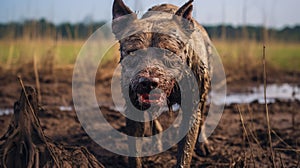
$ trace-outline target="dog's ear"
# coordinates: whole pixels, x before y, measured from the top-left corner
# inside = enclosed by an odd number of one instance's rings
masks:
[[[114,0],[112,12],[113,15],[112,30],[116,37],[119,41],[123,33],[124,28],[125,28],[137,18],[136,14],[131,11],[129,7],[126,6],[122,0]]]
[[[113,15],[113,19],[116,19],[122,16],[134,13],[129,9],[130,8],[126,6],[122,0],[114,0],[112,13]]]
[[[190,0],[186,3],[176,11],[175,16],[177,16],[176,19],[177,23],[178,21],[182,26],[187,32],[190,32],[194,30],[194,23],[192,17],[193,6],[192,4],[193,0]]]
[[[185,19],[189,20],[189,22],[192,18],[192,14],[193,6],[192,4],[193,0],[191,0],[186,3],[176,11],[175,15],[182,17]]]

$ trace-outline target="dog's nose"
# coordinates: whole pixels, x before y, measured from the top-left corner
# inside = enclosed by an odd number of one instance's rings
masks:
[[[140,77],[138,81],[138,91],[141,92],[149,92],[154,89],[158,86],[159,79],[158,78],[154,78]]]

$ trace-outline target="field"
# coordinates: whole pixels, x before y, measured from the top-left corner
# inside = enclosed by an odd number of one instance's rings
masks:
[[[63,40],[55,41],[47,39],[21,39],[17,40],[0,40],[0,47],[0,109],[10,109],[18,98],[21,88],[16,77],[20,74],[25,84],[29,84],[34,86],[39,85],[38,89],[41,95],[41,104],[44,110],[39,115],[41,123],[46,135],[61,144],[84,146],[95,155],[97,159],[107,167],[126,167],[128,162],[127,157],[117,155],[106,150],[98,145],[85,133],[78,120],[75,111],[61,111],[60,106],[73,107],[71,87],[73,68],[77,55],[85,40]],[[272,144],[272,148],[269,147],[268,134],[265,113],[265,105],[257,102],[252,102],[248,104],[231,104],[226,106],[218,126],[209,140],[214,148],[213,152],[204,156],[199,151],[199,145],[193,154],[192,167],[272,167],[271,150],[275,157],[274,163],[279,167],[300,167],[300,149],[299,145],[300,137],[300,100],[288,101],[276,100],[276,102],[268,105],[270,120]],[[262,53],[263,44],[253,41],[229,41],[213,40],[223,62],[227,78],[228,94],[236,92],[249,92],[249,88],[263,83],[263,76]],[[300,65],[300,43],[289,43],[271,41],[266,44],[267,84],[274,83],[280,84],[285,83],[299,87]],[[110,83],[114,68],[118,65],[118,50],[114,49],[108,53],[96,78],[96,95],[99,95],[98,101],[101,109],[107,119],[116,129],[121,130],[125,128],[125,119],[123,115],[112,109],[113,103],[111,99]],[[142,158],[146,167],[173,167],[176,163],[176,146],[163,153],[154,156]],[[10,121],[11,114],[0,116],[0,136],[5,132]],[[162,123],[166,123],[167,117],[161,117]]]
[[[61,66],[74,64],[76,60],[77,55],[79,52],[85,41],[83,40],[62,40],[54,41],[50,39],[35,39],[31,40],[27,39],[12,40],[0,40],[0,65],[3,67],[10,67],[14,68],[18,66],[22,66],[22,63],[27,63],[33,60],[33,56],[37,56],[38,60],[55,59],[55,65]],[[222,59],[225,68],[230,67],[233,63],[238,69],[246,64],[249,66],[260,66],[261,64],[263,43],[249,40],[224,41],[215,39],[217,40],[213,40],[214,44]],[[269,65],[270,66],[281,71],[300,72],[300,58],[300,43],[282,42],[270,42],[266,44],[267,56],[266,58]],[[49,58],[49,53],[52,53],[56,57],[52,58]],[[118,56],[115,54],[106,58],[113,58]]]

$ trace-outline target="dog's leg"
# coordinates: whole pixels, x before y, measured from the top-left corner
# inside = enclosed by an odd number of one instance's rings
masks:
[[[209,142],[206,133],[206,128],[204,123],[205,119],[205,115],[204,113],[206,110],[204,102],[207,100],[205,98],[204,101],[202,101],[203,104],[201,108],[201,120],[200,124],[201,132],[199,130],[199,133],[198,138],[202,137],[203,142],[201,142],[198,140],[196,145],[196,149],[195,151],[197,155],[202,156],[206,156],[213,152],[214,148],[213,147]]]
[[[187,124],[191,122],[190,121],[194,120],[194,121],[186,136],[179,142],[178,147],[177,166],[177,167],[182,168],[188,168],[190,167],[190,163],[192,159],[192,156],[194,148],[196,143],[199,130],[199,128],[201,117],[201,113],[199,108],[194,114],[190,115],[184,115],[184,112],[183,115],[183,122],[185,122],[184,126],[189,125]],[[187,129],[185,128],[181,129],[180,130],[180,131],[185,130]]]
[[[129,136],[136,137],[143,137],[144,133],[145,126],[143,122],[138,122],[131,120],[128,118],[126,118],[126,127],[127,133]],[[131,154],[139,155],[137,154],[140,153],[142,149],[141,143],[136,142],[134,138],[128,138],[128,147]],[[128,158],[129,166],[131,168],[142,168],[142,161],[140,157],[130,157]]]
[[[153,140],[154,144],[153,144],[155,148],[159,151],[162,151],[163,149],[162,138],[162,134],[161,136],[160,133],[163,132],[163,129],[160,123],[157,119],[155,119],[153,120],[152,129],[152,135],[155,135],[157,136],[153,136]],[[155,134],[159,134],[160,135],[158,135]]]
[[[206,156],[212,153],[214,149],[212,145],[208,140],[207,136],[205,132],[205,125],[202,125],[202,130],[199,134],[200,137],[201,135],[201,137],[203,141],[204,142],[201,142],[197,141],[196,147],[195,151],[197,155],[202,156]]]

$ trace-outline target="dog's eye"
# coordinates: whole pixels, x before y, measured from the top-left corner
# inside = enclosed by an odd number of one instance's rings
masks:
[[[166,50],[165,53],[165,55],[169,57],[173,56],[174,52],[170,51],[171,50]]]
[[[135,52],[129,52],[129,55],[134,56],[135,56]]]
[[[131,50],[127,51],[127,54],[131,56],[135,56],[136,54],[136,49]]]

